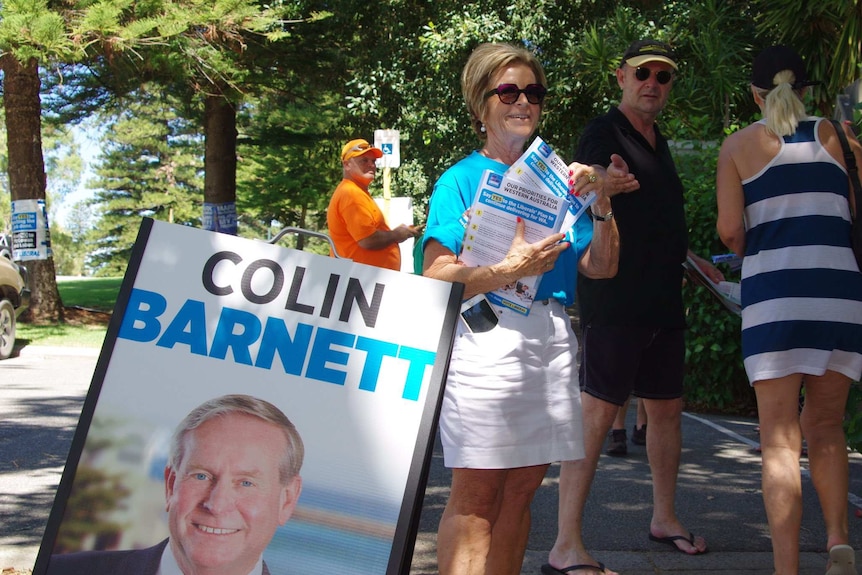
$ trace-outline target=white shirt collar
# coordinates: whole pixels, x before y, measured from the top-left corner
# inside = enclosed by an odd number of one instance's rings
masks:
[[[174,555],[173,555],[170,543],[166,545],[161,558],[159,568],[155,575],[184,575],[179,566]],[[259,557],[254,567],[247,575],[263,575],[263,564],[262,557]]]

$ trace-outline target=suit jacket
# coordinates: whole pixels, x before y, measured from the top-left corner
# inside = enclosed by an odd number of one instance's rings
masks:
[[[67,554],[52,555],[45,575],[154,575],[158,571],[163,551],[170,540],[166,539],[155,546],[139,550],[101,551],[91,551]],[[263,575],[271,575],[264,561],[262,571]]]

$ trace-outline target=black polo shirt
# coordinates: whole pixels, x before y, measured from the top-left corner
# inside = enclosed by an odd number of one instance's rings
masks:
[[[584,129],[575,158],[580,163],[607,166],[613,152],[623,157],[641,185],[638,191],[614,196],[611,201],[620,236],[620,258],[618,274],[612,279],[594,280],[578,274],[577,296],[582,324],[654,327],[685,327],[682,298],[683,264],[687,251],[687,229],[684,210],[684,190],[665,139],[656,127],[657,146],[655,150],[615,106],[605,115],[592,120]]]

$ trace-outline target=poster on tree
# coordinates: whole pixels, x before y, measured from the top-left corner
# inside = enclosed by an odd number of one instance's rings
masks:
[[[46,260],[52,257],[52,252],[47,211],[45,199],[12,200],[12,244],[13,260],[20,261]]]

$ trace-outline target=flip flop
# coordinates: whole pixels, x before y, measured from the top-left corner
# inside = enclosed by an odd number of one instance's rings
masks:
[[[677,546],[675,542],[678,541],[685,541],[694,547],[695,536],[691,531],[688,537],[680,535],[675,536],[661,537],[654,536],[651,532],[649,535],[649,539],[654,542],[670,545],[676,551],[689,555],[697,555],[706,553],[709,549],[702,551],[696,550],[695,553],[689,553]]]
[[[855,566],[855,552],[851,546],[844,544],[840,544],[832,547],[829,551],[830,563],[830,567],[825,575],[858,575]]]
[[[565,575],[573,571],[579,570],[590,569],[603,574],[605,571],[604,563],[598,562],[598,565],[584,564],[578,564],[559,569],[555,568],[549,564],[545,564],[541,566],[541,573],[544,575]]]

